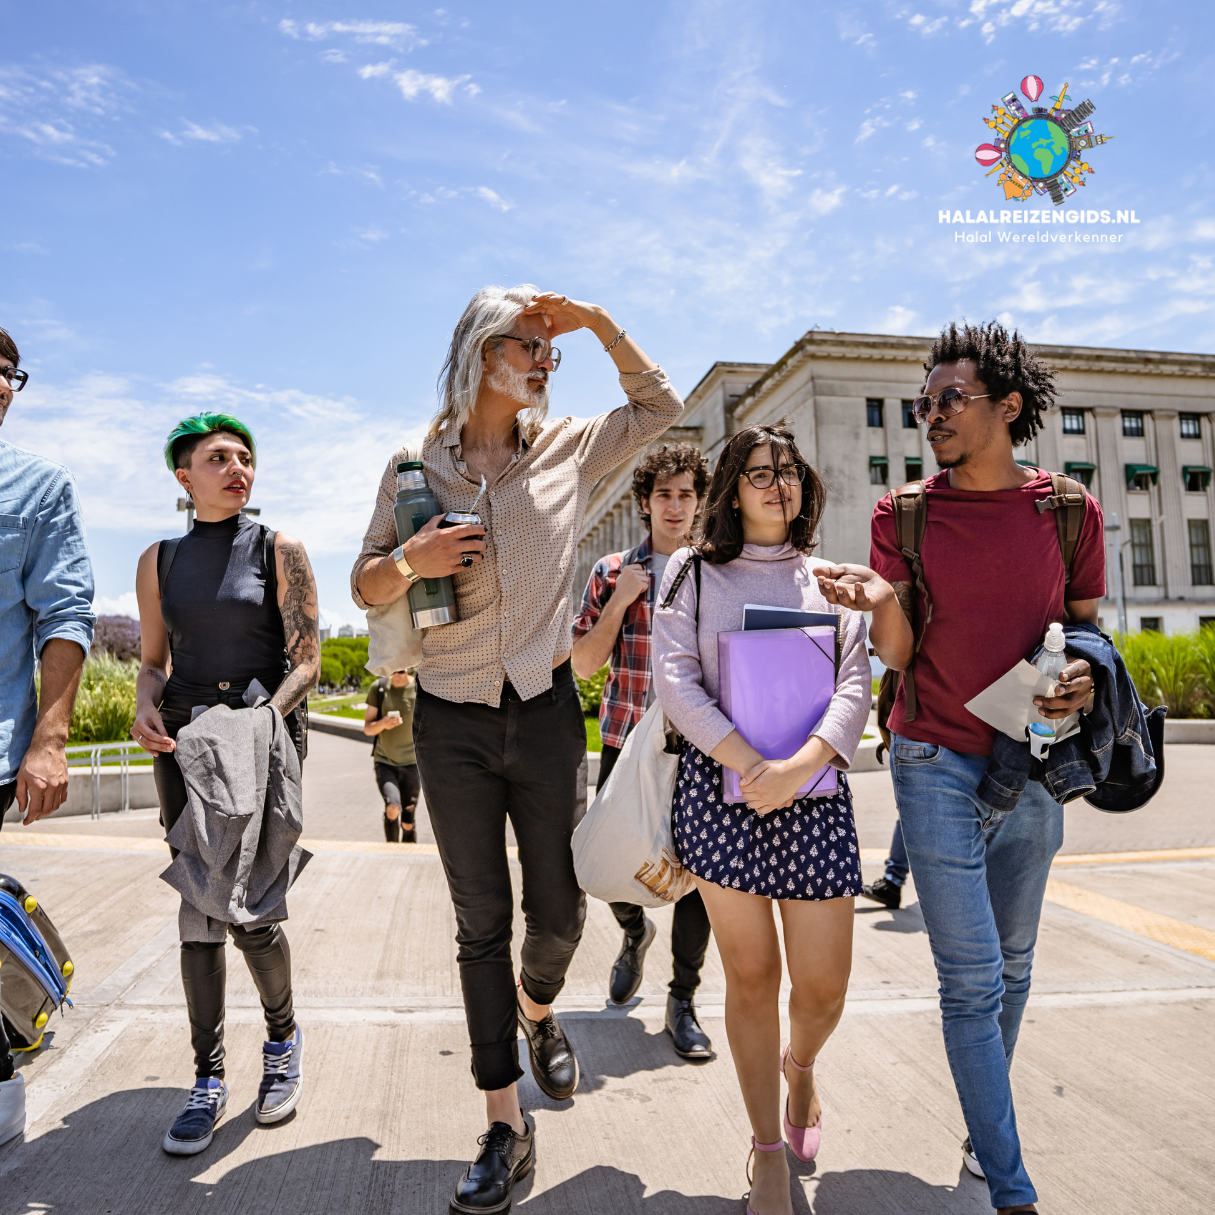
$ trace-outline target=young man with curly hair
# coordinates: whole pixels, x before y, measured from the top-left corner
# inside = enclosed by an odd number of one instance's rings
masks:
[[[634,470],[632,488],[638,511],[650,533],[637,548],[604,556],[593,568],[573,630],[573,666],[580,678],[589,678],[607,662],[611,668],[600,707],[601,750],[599,786],[605,785],[629,733],[654,699],[650,664],[652,611],[669,557],[687,540],[705,498],[709,477],[707,464],[698,448],[686,442],[662,446],[646,455]],[[672,932],[673,976],[669,989],[665,1024],[678,1055],[703,1060],[712,1054],[711,1042],[697,1022],[693,1000],[710,935],[710,924],[700,895],[695,890],[676,902]],[[609,992],[612,1002],[625,1005],[635,995],[642,981],[645,956],[657,929],[640,906],[622,902],[609,904],[625,935],[610,976]]]
[[[1063,809],[1033,780],[1011,814],[987,814],[975,797],[993,746],[994,731],[963,706],[1035,649],[1052,622],[1095,621],[1105,584],[1102,515],[1096,500],[1086,496],[1084,519],[1069,570],[1064,569],[1053,511],[1037,507],[1054,493],[1048,473],[1016,463],[1013,450],[1036,435],[1057,395],[1053,376],[1018,335],[993,322],[981,326],[948,326],[929,355],[924,393],[912,406],[942,471],[926,481],[926,524],[920,548],[924,585],[917,588],[907,551],[898,544],[891,494],[877,503],[872,522],[872,567],[842,566],[823,571],[823,589],[833,601],[873,613],[870,638],[886,667],[913,674],[915,698],[910,703],[904,677],[890,715],[892,777],[906,848],[939,976],[945,1045],[969,1135],[963,1146],[965,1166],[987,1182],[992,1203],[1001,1214],[1035,1210],[1037,1196],[1022,1159],[1008,1072],[1029,991],[1032,959],[1049,868],[1063,838]],[[1058,719],[1084,706],[1093,685],[1088,662],[1071,660],[1061,676],[1059,696],[1035,700],[1043,717]]]

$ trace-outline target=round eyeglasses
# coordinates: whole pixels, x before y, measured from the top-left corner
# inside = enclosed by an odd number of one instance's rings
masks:
[[[806,472],[806,465],[791,463],[780,466],[779,473],[770,466],[759,466],[743,471],[741,475],[746,478],[755,489],[764,490],[772,487],[778,476],[782,484],[792,486],[804,480]]]
[[[512,340],[520,343],[525,346],[533,362],[540,364],[551,359],[554,371],[559,367],[561,360],[561,351],[553,346],[549,340],[542,337],[522,338],[511,335],[495,335],[496,339]]]
[[[13,367],[0,368],[0,374],[8,381],[14,392],[20,392],[28,380],[28,373],[23,370]]]
[[[929,395],[921,395],[913,400],[911,409],[914,420],[918,423],[925,423],[934,412],[939,412],[946,416],[955,416],[964,410],[971,400],[987,398],[991,394],[968,394],[954,387],[948,387],[934,397]]]

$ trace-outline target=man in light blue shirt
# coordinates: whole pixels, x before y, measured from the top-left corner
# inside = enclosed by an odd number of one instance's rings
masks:
[[[54,812],[67,799],[68,773],[65,748],[82,667],[93,636],[93,578],[75,484],[66,468],[0,440],[0,824],[14,800],[27,825]],[[25,1112],[22,1077],[14,1077],[8,1041],[0,1025],[0,1143],[24,1130]],[[0,425],[28,377],[19,367],[19,351],[9,334],[0,328]],[[41,662],[41,696],[36,693],[34,678],[35,658]]]

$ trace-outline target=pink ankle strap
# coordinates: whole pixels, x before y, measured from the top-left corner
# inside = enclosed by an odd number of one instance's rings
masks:
[[[765,1144],[758,1142],[752,1135],[752,1146],[754,1150],[771,1153],[781,1150],[785,1145],[783,1138],[772,1144]]]
[[[810,1071],[817,1060],[812,1060],[804,1066],[798,1063],[796,1059],[792,1055],[791,1043],[785,1047],[782,1057],[781,1066],[783,1071],[786,1060],[792,1063],[797,1071],[803,1073]]]

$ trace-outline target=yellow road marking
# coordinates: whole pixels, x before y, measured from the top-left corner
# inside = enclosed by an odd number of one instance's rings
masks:
[[[1056,879],[1049,879],[1047,885],[1045,899],[1058,905],[1178,949],[1215,961],[1215,931],[1169,917],[1121,900],[1114,899]]]
[[[1215,858],[1215,847],[1192,847],[1187,848],[1146,851],[1136,851],[1057,855],[1053,861],[1053,865],[1097,864],[1110,863],[1132,863],[1142,861],[1158,861]]]
[[[163,840],[149,837],[98,835],[79,833],[22,832],[10,830],[0,836],[0,846],[8,845],[167,853],[167,847]],[[302,838],[298,843],[308,851],[350,852],[376,854],[438,856],[438,847],[433,844],[401,844],[340,840],[321,840]],[[517,858],[517,846],[508,846],[507,857]]]

